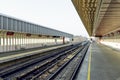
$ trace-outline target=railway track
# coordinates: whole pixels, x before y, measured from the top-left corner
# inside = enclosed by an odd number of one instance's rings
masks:
[[[26,74],[25,75],[18,78],[16,78],[20,80],[27,79],[35,79],[39,77],[41,75],[42,75],[48,70],[52,68],[57,65],[57,64],[63,60],[67,57],[74,54],[73,53],[77,48],[78,50],[78,47],[74,47],[76,48],[73,48],[67,51],[62,53],[55,58],[52,58],[54,59],[44,65],[40,68],[37,68],[37,69],[30,72]],[[73,52],[72,53],[72,51],[73,51]],[[41,71],[41,69],[42,69],[42,70]]]
[[[35,79],[42,80],[53,80],[53,76],[57,74],[57,76],[59,71],[64,66],[62,65],[67,65],[69,63],[74,61],[71,61],[75,59],[74,63],[76,63],[75,61],[79,61],[74,58],[79,55],[77,54],[80,52],[81,52],[84,47],[87,43],[85,43],[84,46],[80,44],[72,45],[67,47],[61,48],[63,49],[58,49],[54,51],[52,51],[52,53],[48,55],[40,57],[40,56],[36,58],[35,56],[34,59],[31,59],[23,63],[19,64],[20,63],[12,65],[8,67],[3,68],[3,70],[0,70],[0,77],[4,80],[37,80]],[[54,80],[56,80],[59,78],[55,77],[54,76]],[[72,64],[70,65],[74,65],[76,64]],[[79,57],[80,58],[82,56],[79,56]],[[66,80],[68,79],[63,79]],[[79,54],[81,55],[83,54]]]
[[[2,63],[0,63],[0,71],[9,67],[16,65],[18,65],[31,60],[31,59],[35,59],[40,57],[48,55],[47,56],[53,55],[59,52],[60,51],[64,50],[69,48],[71,46],[63,46],[65,47],[58,48],[56,49],[43,52],[41,52],[39,53],[38,51],[38,54],[33,55],[21,58],[16,59]],[[34,51],[35,51],[35,50],[34,49]],[[24,51],[24,53],[25,53],[25,52]]]
[[[75,80],[76,76],[78,72],[77,72],[79,68],[80,70],[80,66],[82,65],[82,62],[84,58],[87,51],[89,45],[86,46],[86,47],[79,52],[72,58],[63,65],[57,70],[56,71],[55,73],[49,76],[46,80]]]

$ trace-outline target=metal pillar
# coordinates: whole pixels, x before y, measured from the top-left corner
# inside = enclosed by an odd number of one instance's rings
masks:
[[[63,44],[65,44],[65,37],[63,37]]]

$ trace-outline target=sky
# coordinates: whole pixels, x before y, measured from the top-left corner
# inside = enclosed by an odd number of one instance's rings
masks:
[[[0,13],[20,19],[27,21],[44,26],[50,28],[56,29],[61,31],[66,32],[71,34],[80,36],[81,35],[85,37],[88,37],[88,34],[77,13],[73,5],[71,0],[0,0]]]

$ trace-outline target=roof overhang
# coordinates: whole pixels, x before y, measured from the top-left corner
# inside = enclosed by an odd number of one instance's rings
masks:
[[[113,30],[118,30],[120,27],[120,0],[72,0],[73,3],[80,17],[83,22],[84,25],[90,36],[103,36],[109,33],[110,32],[115,31]]]

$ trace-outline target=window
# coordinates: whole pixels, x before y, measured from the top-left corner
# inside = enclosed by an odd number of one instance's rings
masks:
[[[26,31],[28,34],[29,27],[28,23],[25,22],[25,27],[26,25],[25,29],[26,27]]]
[[[15,31],[18,31],[17,27],[18,29],[18,22],[19,21],[15,20]]]
[[[18,21],[18,31],[22,32],[21,31],[22,23],[21,21]]]
[[[16,22],[14,19],[12,25],[13,23],[13,29],[11,29],[15,31],[16,23]]]
[[[26,22],[25,23],[25,32],[29,33],[26,31],[28,30],[28,26]]]
[[[8,30],[11,30],[11,22],[12,22],[10,18],[8,18]]]
[[[31,33],[32,33],[31,29],[32,25],[28,23],[29,27],[29,28],[28,32]]]
[[[10,21],[11,27],[10,25],[10,30],[13,30],[13,19],[11,19]]]
[[[21,22],[21,31],[24,32],[24,22]]]
[[[5,29],[6,31],[7,27],[7,18],[5,17],[3,17],[3,29]]]

